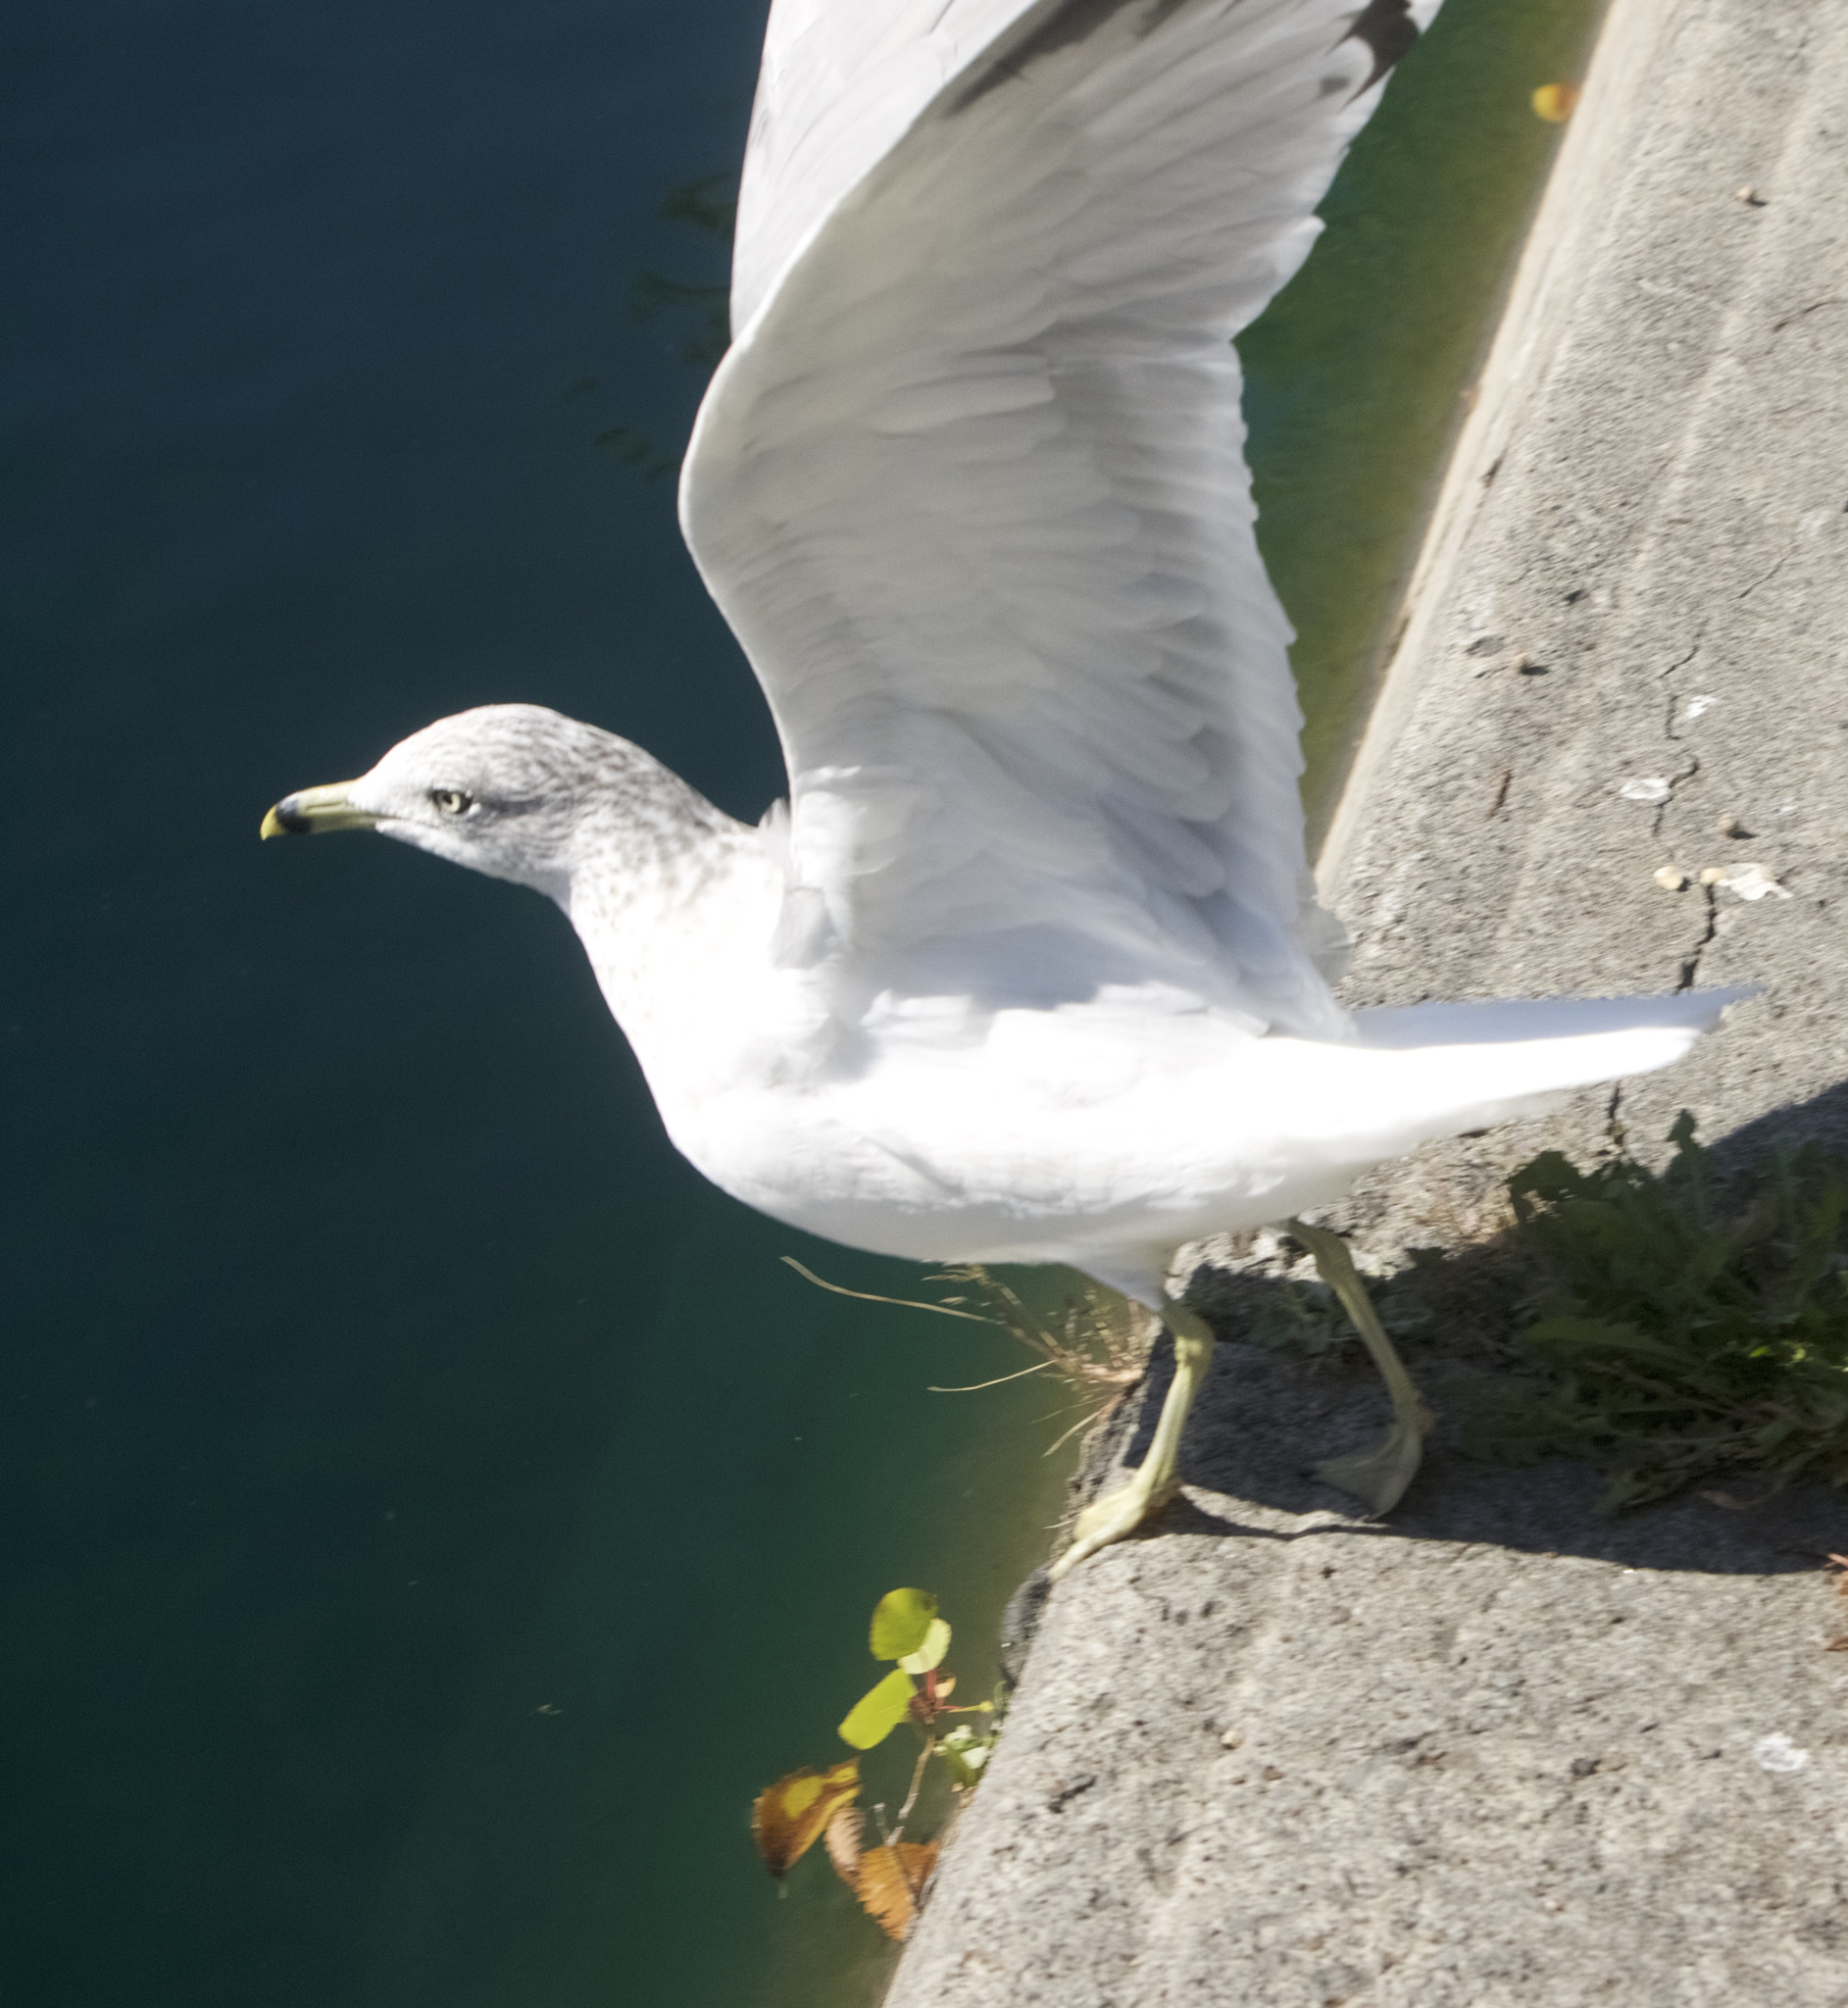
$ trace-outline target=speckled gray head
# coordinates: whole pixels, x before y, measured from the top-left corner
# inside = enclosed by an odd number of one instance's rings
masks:
[[[720,813],[640,748],[609,732],[536,705],[507,704],[480,707],[436,722],[396,744],[360,779],[286,795],[263,819],[263,837],[369,828],[478,872],[565,898],[574,873],[586,863],[652,859],[697,839],[722,819]]]

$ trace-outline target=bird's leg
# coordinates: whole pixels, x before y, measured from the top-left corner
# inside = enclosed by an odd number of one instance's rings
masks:
[[[1339,1234],[1291,1219],[1284,1224],[1288,1232],[1309,1250],[1321,1279],[1332,1288],[1353,1321],[1388,1390],[1394,1419],[1383,1440],[1373,1450],[1326,1460],[1315,1467],[1319,1477],[1365,1501],[1376,1513],[1386,1512],[1400,1500],[1421,1465],[1423,1439],[1432,1425],[1403,1361],[1384,1330]]]
[[[1164,1320],[1174,1339],[1175,1370],[1145,1457],[1126,1484],[1094,1501],[1077,1518],[1073,1542],[1051,1567],[1050,1574],[1055,1581],[1098,1550],[1128,1535],[1170,1499],[1175,1489],[1178,1449],[1186,1416],[1209,1368],[1215,1345],[1214,1333],[1202,1316],[1183,1305],[1171,1303],[1164,1308]]]

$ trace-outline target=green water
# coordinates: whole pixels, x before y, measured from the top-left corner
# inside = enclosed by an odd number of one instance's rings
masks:
[[[778,1900],[750,1855],[747,1803],[779,1771],[833,1755],[832,1724],[874,1672],[860,1640],[871,1602],[898,1581],[936,1587],[960,1630],[951,1664],[979,1692],[1003,1597],[1040,1555],[1062,1479],[1063,1397],[1041,1379],[957,1397],[927,1392],[1022,1364],[1003,1337],[819,1294],[778,1263],[791,1252],[848,1285],[905,1292],[905,1268],[816,1247],[730,1205],[672,1154],[567,929],[544,903],[375,841],[257,847],[256,817],[283,788],[349,774],[427,718],[493,697],[540,700],[631,733],[735,813],[755,817],[781,784],[762,704],[677,543],[670,488],[629,442],[677,443],[699,393],[698,309],[637,282],[717,283],[724,246],[659,212],[740,147],[762,10],[727,0],[533,0],[519,10],[409,0],[282,0],[263,10],[75,0],[13,37],[2,133],[16,201],[1,481],[11,529],[1,617],[10,721],[0,1015],[10,1120],[0,1178],[10,1325],[0,1404],[5,1794],[15,1835],[0,1994],[10,2008],[856,2008],[874,1992],[887,1955],[819,1861]],[[1299,657],[1326,776],[1548,146],[1525,93],[1573,68],[1589,0],[1453,0],[1331,196],[1329,239],[1246,347],[1266,546],[1304,636]]]
[[[1323,208],[1327,232],[1297,278],[1241,340],[1261,549],[1299,634],[1292,658],[1307,718],[1305,795],[1313,831],[1326,827],[1382,666],[1382,648],[1416,556],[1416,535],[1465,411],[1463,393],[1475,376],[1500,298],[1560,134],[1531,112],[1530,93],[1539,83],[1582,77],[1603,0],[1448,0],[1428,34],[1396,75],[1381,112],[1364,130]]]

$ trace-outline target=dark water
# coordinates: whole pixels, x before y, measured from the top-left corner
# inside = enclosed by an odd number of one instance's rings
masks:
[[[722,1199],[674,1157],[562,918],[541,901],[367,839],[258,849],[256,818],[286,787],[348,776],[426,719],[489,698],[546,702],[633,735],[736,814],[756,816],[781,783],[762,705],[679,546],[666,477],[701,385],[702,287],[723,278],[724,242],[662,206],[737,156],[763,9],[720,1],[68,3],[6,28],[8,259],[5,922],[0,1029],[7,1054],[4,1703],[10,1894],[0,1975],[6,2008],[515,2008],[864,2002],[885,1955],[819,1864],[778,1903],[749,1854],[745,1806],[777,1771],[833,1756],[832,1725],[866,1681],[865,1612],[893,1583],[932,1584],[963,1629],[952,1663],[977,1688],[992,1678],[992,1621],[1055,1509],[1060,1394],[1039,1380],[956,1398],[925,1392],[1022,1364],[1003,1337],[820,1295],[777,1263],[786,1251],[856,1286],[908,1289],[906,1270],[804,1243]],[[1386,601],[1548,136],[1524,109],[1531,84],[1571,71],[1587,0],[1457,0],[1332,202],[1344,228],[1248,347],[1266,525],[1329,734]]]

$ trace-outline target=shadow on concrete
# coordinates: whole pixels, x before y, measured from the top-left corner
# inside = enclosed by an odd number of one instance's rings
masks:
[[[1776,1109],[1711,1142],[1710,1155],[1722,1177],[1729,1179],[1748,1174],[1755,1163],[1779,1147],[1795,1147],[1817,1140],[1837,1151],[1848,1152],[1848,1081],[1843,1081],[1810,1100]]]
[[[1848,1552],[1848,1495],[1833,1487],[1810,1486],[1774,1490],[1757,1474],[1613,1516],[1597,1510],[1600,1469],[1588,1460],[1554,1458],[1524,1470],[1481,1462],[1457,1448],[1445,1389],[1458,1386],[1457,1368],[1439,1358],[1412,1356],[1413,1369],[1438,1421],[1423,1469],[1404,1501],[1383,1520],[1367,1519],[1350,1497],[1313,1476],[1318,1460],[1369,1445],[1385,1429],[1388,1408],[1378,1380],[1365,1361],[1312,1360],[1239,1341],[1222,1325],[1224,1336],[1183,1442],[1182,1481],[1218,1493],[1224,1504],[1210,1511],[1181,1498],[1150,1532],[1276,1539],[1435,1540],[1498,1545],[1512,1550],[1580,1556],[1630,1568],[1756,1575],[1815,1570],[1826,1554]],[[1140,1463],[1173,1370],[1171,1349],[1165,1338],[1120,1433],[1123,1463]],[[1328,1516],[1307,1530],[1276,1527],[1271,1516]],[[1103,1476],[1104,1455],[1090,1469]]]
[[[1409,1495],[1383,1520],[1367,1517],[1352,1498],[1314,1476],[1317,1462],[1374,1443],[1389,1420],[1384,1388],[1355,1343],[1318,1357],[1250,1340],[1248,1333],[1288,1330],[1281,1278],[1239,1266],[1197,1273],[1193,1299],[1210,1315],[1223,1341],[1182,1441],[1181,1480],[1211,1498],[1178,1497],[1141,1538],[1187,1535],[1263,1540],[1441,1541],[1585,1558],[1629,1568],[1745,1577],[1815,1571],[1826,1556],[1848,1554],[1848,1490],[1817,1485],[1775,1488],[1763,1473],[1715,1480],[1680,1496],[1612,1515],[1597,1509],[1604,1475],[1596,1461],[1559,1457],[1523,1469],[1466,1456],[1457,1439],[1468,1391],[1512,1358],[1516,1308],[1540,1278],[1511,1236],[1449,1252],[1435,1267],[1411,1271],[1410,1292],[1428,1317],[1428,1335],[1404,1349],[1437,1426]],[[1712,1170],[1724,1181],[1744,1180],[1774,1151],[1815,1140],[1848,1153],[1848,1081],[1805,1102],[1778,1109],[1707,1145]],[[1163,1335],[1143,1382],[1092,1444],[1074,1485],[1074,1503],[1105,1489],[1120,1467],[1140,1465],[1174,1371],[1172,1343]],[[1019,1590],[1004,1622],[1004,1659],[1012,1670],[1023,1660],[1047,1590],[1043,1568]]]

